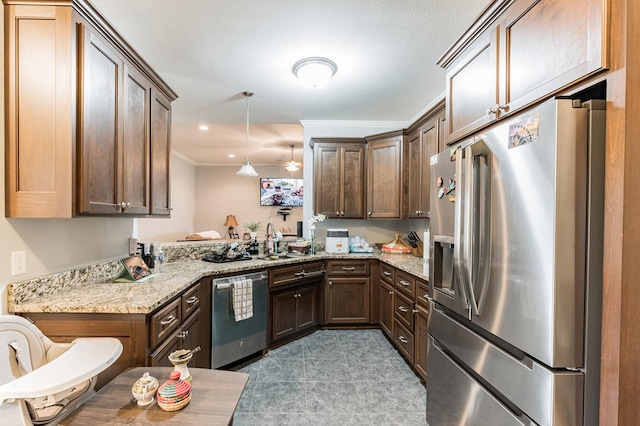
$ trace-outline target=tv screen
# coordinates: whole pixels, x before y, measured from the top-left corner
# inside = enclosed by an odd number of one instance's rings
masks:
[[[303,205],[303,179],[279,178],[260,178],[260,206],[285,206],[294,207]]]

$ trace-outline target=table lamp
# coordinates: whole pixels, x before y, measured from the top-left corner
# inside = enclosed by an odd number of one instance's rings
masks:
[[[228,234],[230,238],[237,238],[234,227],[239,225],[234,215],[227,215],[224,225],[224,226],[228,226]]]

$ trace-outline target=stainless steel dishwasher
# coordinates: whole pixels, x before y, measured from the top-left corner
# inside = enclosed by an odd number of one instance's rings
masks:
[[[266,348],[267,344],[267,324],[268,276],[266,270],[255,273],[216,279],[212,281],[212,337],[211,368],[217,368],[229,364]],[[252,287],[252,296],[253,317],[236,322],[233,307],[233,285],[243,279],[251,279]]]

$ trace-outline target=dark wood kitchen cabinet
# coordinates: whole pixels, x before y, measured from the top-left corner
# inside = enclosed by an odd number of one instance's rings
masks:
[[[78,215],[124,215],[145,216],[151,214],[167,215],[168,202],[159,203],[163,208],[151,209],[152,187],[167,194],[155,194],[156,199],[168,198],[168,168],[160,174],[151,175],[153,144],[157,143],[168,160],[170,129],[170,102],[178,97],[90,3],[82,0],[73,0],[66,3],[30,0],[3,0],[5,16],[6,109],[5,168],[7,187],[5,199],[5,213],[7,217],[69,218]],[[153,89],[165,97],[164,125],[152,126]],[[165,180],[154,185],[153,180],[159,176]]]
[[[367,137],[367,219],[373,219],[377,218],[384,219],[400,219],[402,214],[402,164],[403,158],[402,153],[405,136],[404,130]]]
[[[318,305],[318,290],[316,282],[306,285],[300,286],[290,290],[274,292],[271,296],[271,304],[272,326],[271,341],[276,341],[303,331],[319,324]]]
[[[311,143],[314,155],[314,214],[323,214],[330,218],[340,218],[363,219],[365,206],[365,149],[364,140],[359,138],[312,138]]]
[[[79,153],[78,158],[80,174],[78,181],[78,213],[149,215],[149,127],[148,123],[151,83],[138,71],[125,63],[124,58],[102,37],[88,26],[80,24],[79,29],[79,63],[80,69],[78,86],[79,100],[78,141]]]
[[[349,324],[353,323],[364,324],[370,322],[370,281],[370,260],[329,260],[327,264],[327,275],[325,289],[325,324]]]
[[[69,342],[80,337],[114,337],[121,341],[124,351],[115,363],[99,375],[97,387],[101,387],[127,368],[139,366],[170,365],[166,357],[176,349],[201,346],[201,351],[190,361],[189,366],[205,368],[210,368],[210,344],[211,326],[210,320],[211,288],[211,278],[206,278],[195,283],[182,293],[149,314],[93,313],[21,313],[20,315],[29,318],[47,337],[56,342]]]
[[[427,375],[427,358],[428,336],[428,326],[429,312],[427,307],[420,304],[416,305],[415,324],[414,343],[415,347],[414,364],[414,368],[423,381],[426,381]]]
[[[312,261],[299,264],[274,268],[269,271],[270,313],[269,340],[278,344],[284,341],[298,336],[320,325],[322,321],[321,312],[321,290],[324,279],[325,270],[324,261]]]
[[[394,308],[394,289],[393,285],[395,277],[395,269],[388,265],[381,263],[380,266],[379,291],[379,324],[383,332],[391,339],[393,338]]]
[[[407,143],[405,159],[406,174],[406,217],[410,219],[424,219],[430,217],[430,190],[431,186],[430,167],[431,156],[437,154],[444,144],[442,138],[444,122],[444,102],[435,108],[436,109],[414,124],[408,131]]]
[[[447,116],[445,137],[448,143],[456,141],[489,123],[517,111],[607,67],[608,54],[607,49],[608,17],[606,11],[606,2],[599,0],[522,0],[511,2],[499,0],[486,9],[469,31],[450,48],[437,63],[447,69],[446,78]]]
[[[169,216],[172,211],[170,193],[170,159],[171,145],[170,141],[171,129],[171,105],[170,100],[156,89],[152,89],[151,108],[151,172],[150,177],[152,185],[151,188],[151,214],[158,216]]]

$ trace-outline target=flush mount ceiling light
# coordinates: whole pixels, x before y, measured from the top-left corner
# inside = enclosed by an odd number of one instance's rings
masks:
[[[244,165],[235,174],[242,176],[253,177],[258,176],[258,174],[250,163],[249,160],[249,98],[253,96],[253,92],[248,91],[241,92],[246,99],[246,138],[247,146],[246,157],[246,161]]]
[[[285,162],[285,170],[289,172],[294,172],[299,170],[300,168],[300,163],[296,162],[293,158],[293,151],[294,145],[290,143],[291,151],[291,157],[290,161]]]
[[[308,57],[300,60],[293,65],[292,70],[293,74],[302,81],[314,88],[318,87],[329,81],[329,80],[337,71],[337,65],[332,61],[326,58],[320,57]]]

